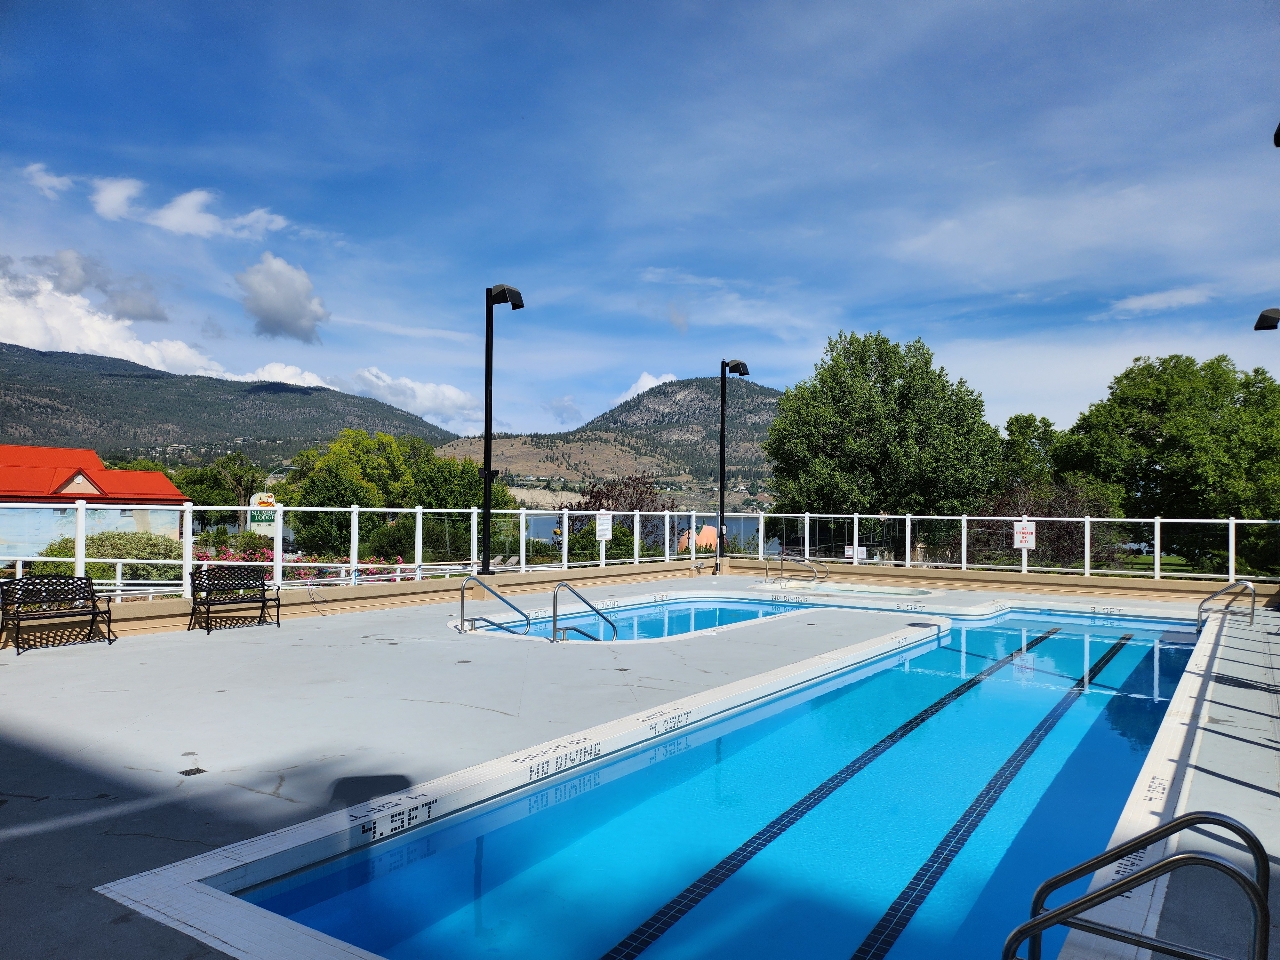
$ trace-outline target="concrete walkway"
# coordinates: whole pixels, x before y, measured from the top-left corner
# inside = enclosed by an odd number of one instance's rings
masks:
[[[898,629],[913,615],[818,609],[779,624],[750,624],[670,643],[553,644],[498,634],[458,634],[446,626],[457,604],[436,604],[285,621],[284,626],[139,635],[105,643],[47,649],[0,658],[0,950],[4,957],[192,960],[221,953],[92,892],[93,887],[440,776],[543,741]],[[612,585],[584,591],[593,601],[689,587],[684,579],[664,584]],[[520,598],[526,608],[550,604],[547,595]],[[700,578],[698,590],[714,589],[715,579]]]

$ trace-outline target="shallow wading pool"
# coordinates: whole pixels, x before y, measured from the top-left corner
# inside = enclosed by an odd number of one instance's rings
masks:
[[[996,955],[1009,930],[1026,918],[1032,891],[1042,879],[1105,848],[1191,650],[1190,626],[1169,622],[1009,615],[999,622],[955,628],[941,639],[796,691],[744,712],[576,771],[531,792],[453,816],[237,894],[253,904],[392,960],[498,957],[579,960],[632,957],[987,958]],[[1055,956],[1061,936],[1047,941],[1045,957]]]
[[[704,599],[673,599],[637,604],[602,604],[602,612],[616,627],[618,641],[663,639],[745,623],[815,608],[820,604],[780,602],[750,599],[708,598]],[[558,616],[557,627],[571,629],[567,639],[587,641],[597,638],[608,642],[612,637],[612,629],[598,614],[587,609]],[[550,616],[539,616],[532,620],[530,635],[550,638],[552,629]]]

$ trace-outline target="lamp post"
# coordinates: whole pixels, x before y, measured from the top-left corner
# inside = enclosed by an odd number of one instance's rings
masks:
[[[483,475],[482,566],[479,573],[483,575],[491,575],[490,561],[491,505],[492,482],[496,472],[492,468],[492,427],[493,407],[492,384],[493,362],[493,309],[495,304],[509,303],[513,311],[524,308],[522,296],[516,288],[503,284],[499,284],[486,290],[485,392],[484,458]]]
[[[737,359],[731,360],[722,359],[720,374],[720,437],[719,460],[719,505],[717,531],[717,556],[715,570],[717,576],[721,571],[722,559],[724,555],[724,541],[726,534],[726,526],[724,521],[725,509],[726,443],[726,416],[727,376],[729,372],[741,377],[750,375],[746,362]],[[696,529],[691,535],[696,537]]]

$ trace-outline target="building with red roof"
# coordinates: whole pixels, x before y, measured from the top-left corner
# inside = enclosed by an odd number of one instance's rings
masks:
[[[0,502],[18,502],[72,505],[81,498],[91,504],[135,504],[180,505],[188,500],[164,473],[157,471],[109,470],[94,451],[85,449],[0,445]]]

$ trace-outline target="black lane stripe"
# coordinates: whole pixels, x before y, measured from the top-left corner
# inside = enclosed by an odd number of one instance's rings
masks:
[[[627,960],[638,956],[694,907],[804,816],[877,758],[936,714],[1022,655],[1024,651],[1020,648],[958,686],[891,732],[786,810],[682,891],[603,956],[602,960]],[[1055,627],[1027,643],[1028,651],[1060,631]]]
[[[893,902],[853,955],[853,960],[883,960],[919,908],[977,828],[1032,755],[1084,691],[1086,678],[1080,678],[1028,735],[982,790]],[[1134,635],[1126,633],[1089,669],[1088,680],[1091,684]]]

